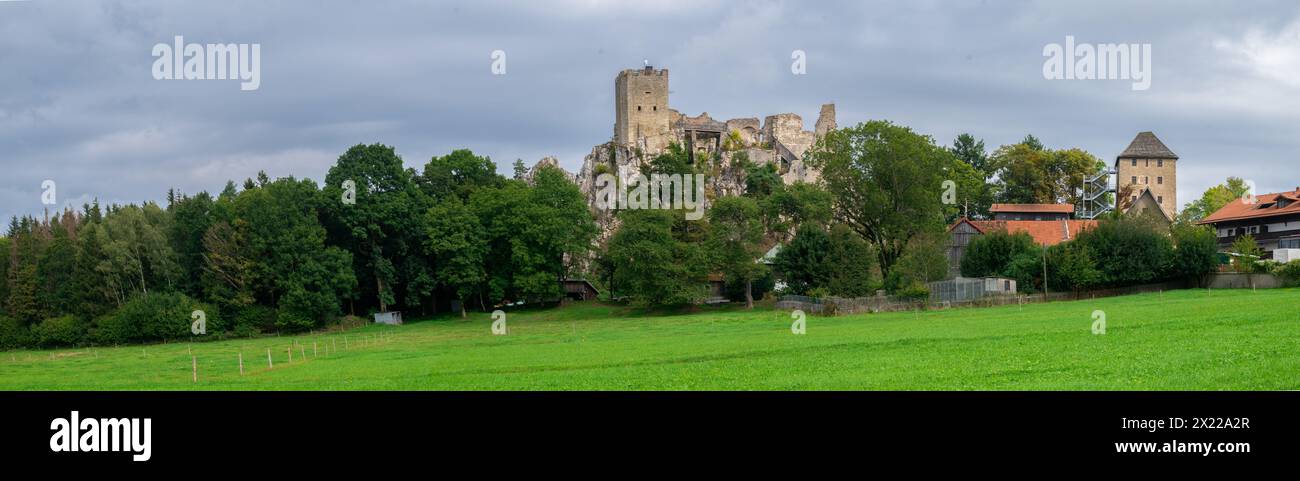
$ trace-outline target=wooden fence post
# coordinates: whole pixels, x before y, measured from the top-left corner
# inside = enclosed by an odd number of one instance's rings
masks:
[[[313,358],[318,357],[318,353],[317,342],[313,340]]]
[[[245,375],[244,374],[244,368],[242,358],[242,351],[240,351],[239,354],[239,368],[241,376]]]
[[[197,362],[195,357],[191,355],[192,359],[192,374],[193,382],[197,384]]]
[[[292,355],[292,346],[290,346],[287,350],[288,354],[289,361],[291,364],[293,360]]]
[[[271,351],[268,347],[267,350],[268,369],[273,369],[273,363],[271,353]]]

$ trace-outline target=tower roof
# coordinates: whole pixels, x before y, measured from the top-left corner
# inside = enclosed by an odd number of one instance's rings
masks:
[[[1146,131],[1139,133],[1125,150],[1117,156],[1117,160],[1127,158],[1145,158],[1168,159],[1178,159],[1179,157],[1174,153],[1150,131]]]

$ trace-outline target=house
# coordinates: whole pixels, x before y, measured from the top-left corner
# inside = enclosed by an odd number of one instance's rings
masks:
[[[374,323],[393,325],[402,325],[403,323],[401,313],[397,311],[390,311],[386,312],[378,312],[374,313]]]
[[[1069,218],[1075,207],[1070,204],[995,204],[991,210],[994,215],[994,220],[974,220],[963,217],[953,224],[948,230],[950,237],[947,254],[949,265],[949,276],[954,277],[960,275],[960,264],[966,248],[975,237],[996,231],[1015,233],[1023,232],[1029,234],[1037,245],[1050,246],[1075,238],[1079,232],[1096,226],[1097,220],[1082,220]]]
[[[1256,195],[1252,202],[1248,199],[1234,200],[1197,223],[1212,226],[1216,233],[1219,251],[1227,252],[1236,239],[1248,234],[1253,236],[1257,244],[1267,254],[1263,257],[1281,260],[1300,258],[1300,186],[1293,191]]]
[[[777,243],[770,248],[759,261],[771,268],[775,269],[776,258],[784,245]],[[784,290],[788,285],[781,279],[775,280],[773,289],[779,291]]]
[[[1074,204],[993,204],[990,209],[993,216],[993,220],[1006,221],[1014,220],[1021,221],[1033,220],[1037,221],[1052,220],[1068,220],[1074,212]]]
[[[580,301],[597,299],[599,292],[590,282],[585,279],[577,278],[571,278],[560,281],[566,298]]]
[[[708,304],[716,304],[729,302],[726,293],[726,283],[723,274],[714,272],[708,275],[707,279],[709,288],[708,296],[704,303]]]
[[[1149,216],[1161,222],[1167,227],[1171,225],[1174,220],[1169,213],[1160,203],[1160,199],[1149,189],[1144,189],[1131,203],[1125,211],[1125,213],[1131,216]]]

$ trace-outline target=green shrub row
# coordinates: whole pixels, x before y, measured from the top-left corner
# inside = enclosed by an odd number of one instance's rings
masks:
[[[111,313],[92,319],[70,315],[48,318],[28,326],[15,319],[0,314],[0,349],[41,348],[92,345],[112,345],[136,342],[187,340],[200,340],[231,337],[249,337],[277,329],[292,329],[311,324],[311,320],[290,310],[281,310],[259,305],[253,305],[238,309],[229,316],[223,316],[213,305],[201,302],[179,293],[167,292],[136,296]],[[195,311],[201,311],[205,322],[203,335],[193,334]]]

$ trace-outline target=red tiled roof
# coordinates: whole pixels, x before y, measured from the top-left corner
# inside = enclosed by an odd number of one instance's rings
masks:
[[[1241,200],[1233,200],[1212,214],[1197,222],[1199,224],[1210,224],[1225,221],[1251,219],[1285,215],[1300,214],[1300,187],[1294,191],[1257,195],[1254,203],[1248,203]],[[1282,199],[1292,202],[1285,207],[1277,208],[1276,202]]]
[[[1045,220],[1041,221],[1027,220],[971,220],[963,218],[953,225],[950,229],[963,222],[968,223],[982,233],[1001,231],[1012,233],[1024,232],[1029,234],[1038,245],[1055,245],[1065,241],[1074,239],[1078,233],[1096,226],[1098,221],[1094,220]]]
[[[993,204],[990,209],[991,212],[1045,213],[1064,213],[1068,214],[1073,213],[1075,209],[1073,204]]]

